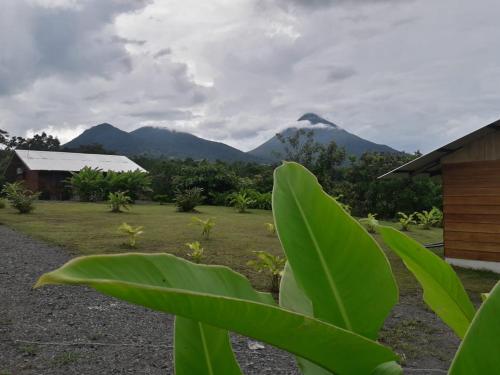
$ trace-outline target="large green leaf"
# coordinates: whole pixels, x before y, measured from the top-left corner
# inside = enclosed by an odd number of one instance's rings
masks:
[[[78,258],[74,259],[58,269],[42,276],[36,286],[47,284],[70,284],[87,285],[103,293],[140,305],[205,323],[212,326],[233,331],[268,343],[305,358],[337,374],[369,374],[381,363],[397,359],[395,355],[390,349],[361,336],[324,322],[269,304],[269,296],[255,292],[247,300],[242,295],[248,293],[247,286],[248,282],[244,277],[224,267],[216,266],[197,265],[166,254],[125,254],[121,255],[101,255]],[[192,280],[196,280],[198,290],[191,290]],[[217,294],[211,292],[216,287],[220,289]],[[232,298],[233,293],[241,296]],[[257,302],[251,299],[262,299]]]
[[[416,241],[393,228],[385,226],[380,226],[379,231],[384,241],[403,261],[406,266],[414,275],[422,286],[424,293],[423,297],[428,306],[449,326],[453,329],[459,337],[463,338],[475,314],[475,309],[466,292],[463,285],[451,266],[435,254],[424,247]]]
[[[375,340],[388,314],[398,299],[397,287],[387,258],[378,245],[359,223],[344,211],[334,199],[324,192],[314,175],[298,163],[285,163],[275,170],[275,180],[273,192],[273,210],[277,231],[297,283],[301,287],[312,304],[314,317],[331,323]]]
[[[500,374],[500,283],[497,283],[487,299],[483,303],[473,320],[457,353],[452,363],[449,374],[452,375],[469,375]]]
[[[285,267],[280,286],[279,302],[281,306],[304,314],[308,316],[312,316],[313,312],[311,301],[307,297],[302,289],[297,284],[292,271],[288,263],[287,263]],[[308,375],[331,375],[331,372],[301,357],[297,357],[297,363],[303,374]],[[395,362],[389,362],[380,365],[375,369],[372,375],[399,375],[403,374],[401,367]]]
[[[175,371],[175,375],[208,374],[210,375],[217,374],[239,375],[241,371],[232,351],[227,330],[222,329],[197,321],[177,316],[175,319],[174,347]]]

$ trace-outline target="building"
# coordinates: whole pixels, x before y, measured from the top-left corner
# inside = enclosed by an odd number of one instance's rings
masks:
[[[380,178],[390,178],[398,175],[409,176],[424,174],[441,177],[443,186],[444,237],[444,258],[451,264],[464,267],[493,270],[500,273],[500,119],[465,136],[416,159],[380,177]]]
[[[71,172],[77,172],[86,167],[96,168],[107,171],[121,172],[139,170],[146,172],[144,169],[126,157],[117,155],[90,154],[46,151],[15,150],[13,157],[6,171],[6,175],[7,181],[11,181],[24,180],[28,189],[41,192],[41,198],[46,199],[69,199],[69,193],[67,189],[65,180],[71,176]]]

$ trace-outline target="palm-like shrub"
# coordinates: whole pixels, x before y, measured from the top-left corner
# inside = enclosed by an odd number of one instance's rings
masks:
[[[432,210],[428,211],[426,210],[422,210],[424,211],[418,212],[416,214],[418,221],[419,226],[423,229],[428,230],[437,223],[438,219],[436,217],[435,213],[432,212]]]
[[[248,261],[247,264],[253,268],[258,272],[264,272],[268,273],[271,277],[271,292],[278,292],[280,280],[283,273],[286,262],[286,257],[276,256],[266,251],[257,251],[253,253],[255,253],[257,259]]]
[[[106,183],[104,175],[100,169],[96,168],[84,167],[78,172],[72,172],[70,177],[67,181],[74,194],[78,195],[80,201],[95,201],[102,200],[106,187]]]
[[[179,212],[190,212],[195,211],[195,208],[203,202],[203,198],[202,193],[204,189],[196,187],[195,188],[187,189],[181,192],[181,191],[177,192],[175,199],[175,203]]]
[[[161,205],[167,204],[170,200],[168,196],[169,195],[162,194],[158,194],[160,195],[155,195],[153,198],[154,201],[159,202],[160,206]]]
[[[347,213],[351,214],[351,206],[347,204],[342,202],[341,200],[342,200],[344,196],[341,194],[339,194],[339,195],[332,197]]]
[[[409,231],[410,229],[410,225],[412,224],[416,224],[414,217],[416,213],[411,213],[413,214],[408,215],[402,212],[398,212],[397,214],[399,217],[399,222],[402,231]]]
[[[119,226],[118,230],[121,234],[122,233],[127,236],[128,242],[128,246],[134,248],[136,247],[137,239],[138,237],[144,233],[143,228],[145,227],[141,226],[133,227],[127,223],[123,223]]]
[[[145,172],[138,170],[135,171],[119,172],[108,171],[104,177],[106,189],[108,192],[127,191],[132,201],[136,200],[143,194],[151,192],[151,188],[152,178]]]
[[[247,208],[252,204],[255,202],[246,192],[233,193],[230,199],[230,205],[237,209],[239,213],[243,213],[247,212]]]
[[[29,213],[35,209],[34,202],[39,197],[40,193],[36,192],[35,193],[25,187],[24,182],[19,181],[12,183],[6,183],[3,188],[2,192],[5,196],[13,208],[17,209],[19,213],[24,214]]]
[[[443,225],[443,212],[438,208],[434,206],[429,213],[433,216],[434,220],[433,226],[440,227],[444,226]]]
[[[108,196],[108,203],[111,209],[111,212],[117,213],[122,212],[122,209],[128,210],[129,209],[129,205],[131,202],[131,198],[124,192],[116,192],[114,193],[109,193]]]
[[[193,217],[192,219],[192,223],[200,226],[202,229],[201,235],[206,239],[208,240],[210,236],[211,231],[215,225],[215,222],[213,218],[208,218],[205,220],[202,219],[197,217]]]
[[[376,228],[378,225],[378,221],[376,218],[377,214],[375,214],[369,213],[366,218],[364,218],[360,219],[360,221],[364,226],[366,230],[370,233],[376,233]]]
[[[268,223],[270,222],[266,223],[265,224],[266,229],[270,235],[274,236],[276,233],[276,229],[274,223]]]
[[[201,263],[201,262],[204,257],[204,250],[203,248],[198,241],[195,241],[191,243],[186,243],[186,246],[192,251],[187,254],[191,259],[194,263]]]

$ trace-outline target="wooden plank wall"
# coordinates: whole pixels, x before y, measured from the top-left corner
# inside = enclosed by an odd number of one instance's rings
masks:
[[[443,164],[442,176],[443,180],[444,241],[446,257],[488,261],[500,261],[500,160],[496,161],[481,161],[450,164]]]

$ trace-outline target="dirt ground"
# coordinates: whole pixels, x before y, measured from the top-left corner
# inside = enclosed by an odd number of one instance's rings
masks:
[[[32,286],[40,275],[61,265],[74,255],[64,249],[47,245],[0,225],[0,375],[16,374],[172,374],[172,317],[118,301],[82,287],[49,287],[33,290]],[[381,340],[402,355],[405,373],[432,374],[445,373],[459,342],[452,332],[430,311],[421,303],[421,296],[418,291],[413,294],[403,296],[393,311],[384,328]],[[234,335],[233,339],[235,352],[245,374],[298,374],[292,356],[267,345],[261,350],[248,350],[248,339]]]

